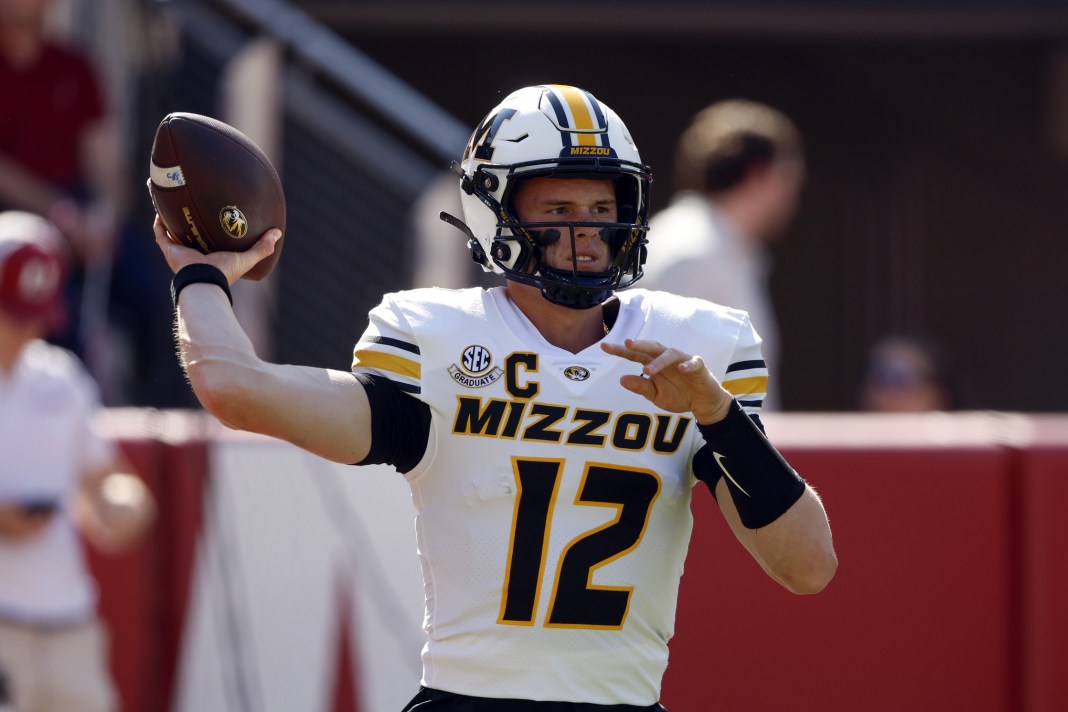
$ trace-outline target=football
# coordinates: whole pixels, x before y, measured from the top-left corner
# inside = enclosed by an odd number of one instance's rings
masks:
[[[276,227],[283,231],[283,238],[275,245],[275,251],[243,276],[257,281],[271,273],[279,259],[284,240],[286,209],[282,185],[276,170],[261,149],[248,137],[230,125],[207,116],[184,112],[167,114],[158,126],[153,141],[148,186],[153,205],[174,241],[206,254],[217,251],[244,251],[250,248],[266,230]]]

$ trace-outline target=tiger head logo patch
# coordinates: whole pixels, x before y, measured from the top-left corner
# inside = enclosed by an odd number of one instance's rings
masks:
[[[235,206],[226,206],[220,212],[219,219],[221,225],[228,235],[235,239],[240,239],[246,236],[248,225],[246,218],[240,209]]]

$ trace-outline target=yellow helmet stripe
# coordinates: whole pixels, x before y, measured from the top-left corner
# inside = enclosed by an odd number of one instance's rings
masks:
[[[602,128],[594,123],[594,119],[583,92],[575,87],[564,85],[551,85],[554,90],[564,99],[572,115],[574,123],[574,129],[580,133],[576,134],[578,145],[597,146],[597,135],[591,132]]]

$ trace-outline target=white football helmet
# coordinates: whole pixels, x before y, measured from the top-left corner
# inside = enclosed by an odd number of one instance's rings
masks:
[[[523,88],[508,96],[486,116],[471,136],[460,165],[453,168],[461,175],[461,201],[466,225],[444,213],[441,218],[467,231],[473,257],[485,270],[500,273],[513,280],[540,287],[545,298],[560,305],[583,310],[600,304],[616,290],[630,286],[642,276],[648,225],[650,169],[641,163],[636,145],[619,116],[587,91],[566,85],[543,85]],[[576,223],[522,223],[513,209],[512,200],[518,181],[535,177],[610,179],[615,185],[619,222],[595,224],[609,247],[611,263],[608,272],[581,272],[574,263],[571,269],[553,269],[544,264],[537,227],[555,242],[566,229],[574,242]]]

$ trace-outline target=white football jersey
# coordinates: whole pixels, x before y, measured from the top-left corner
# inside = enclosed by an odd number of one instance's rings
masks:
[[[456,290],[424,289],[390,294],[371,312],[370,325],[355,349],[354,369],[384,376],[431,407],[433,423],[425,456],[407,476],[417,512],[416,525],[426,596],[425,630],[430,637],[422,653],[425,686],[473,696],[648,706],[658,701],[674,624],[677,593],[691,531],[692,456],[704,444],[691,415],[665,412],[619,385],[620,375],[639,373],[637,364],[604,353],[597,344],[575,354],[549,344],[507,297],[505,288]],[[709,370],[753,413],[757,412],[768,380],[757,337],[744,312],[666,293],[636,289],[619,293],[620,313],[606,340],[651,339],[703,357]]]

